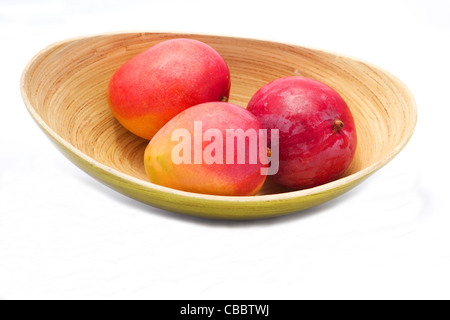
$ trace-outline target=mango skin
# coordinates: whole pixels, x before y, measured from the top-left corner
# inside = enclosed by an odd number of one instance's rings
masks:
[[[312,188],[339,179],[349,167],[355,155],[357,143],[357,133],[354,120],[348,105],[336,91],[324,83],[306,77],[292,76],[277,79],[263,86],[252,98],[248,105],[247,109],[255,115],[264,127],[269,130],[278,129],[280,154],[279,163],[279,172],[272,178],[276,183],[294,190]],[[343,124],[337,128],[336,124]]]
[[[228,196],[252,196],[258,193],[266,179],[266,175],[262,175],[261,168],[267,168],[267,153],[262,152],[256,164],[249,164],[248,158],[248,141],[246,145],[246,159],[245,164],[237,164],[236,151],[234,164],[226,164],[226,129],[255,129],[258,133],[262,126],[255,116],[242,107],[233,104],[222,102],[211,102],[192,107],[180,113],[167,123],[153,138],[146,149],[144,159],[146,173],[150,181],[159,185],[184,191],[204,194]],[[204,160],[202,164],[194,164],[194,121],[202,121],[203,133],[209,129],[217,129],[222,133],[224,150],[223,155],[223,164],[206,164]],[[180,141],[172,141],[172,133],[179,128],[188,130],[192,140],[191,147],[192,164],[175,164],[172,160],[172,150]],[[202,152],[209,145],[212,141],[202,141]]]
[[[174,39],[161,42],[155,45],[131,59],[123,65],[115,72],[110,81],[108,91],[108,101],[112,112],[118,121],[127,129],[136,135],[149,140],[171,119],[180,112],[194,105],[214,101],[228,101],[231,84],[230,79],[230,73],[226,63],[219,53],[205,43],[190,39]]]

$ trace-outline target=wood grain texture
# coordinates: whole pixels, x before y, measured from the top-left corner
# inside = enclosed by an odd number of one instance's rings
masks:
[[[204,35],[165,33],[116,33],[73,39],[54,44],[37,54],[24,70],[21,85],[23,98],[32,117],[55,144],[70,160],[89,174],[114,189],[142,202],[168,210],[211,218],[236,219],[253,219],[275,216],[294,212],[325,202],[342,194],[355,186],[369,175],[382,167],[398,154],[411,138],[415,127],[417,114],[415,102],[409,90],[394,76],[371,64],[352,58],[320,50],[279,43],[257,40]],[[254,93],[266,83],[280,77],[298,75],[314,78],[334,88],[347,102],[353,114],[358,134],[358,146],[354,161],[342,179],[314,188],[291,192],[280,188],[268,181],[259,195],[254,197],[229,197],[194,194],[157,186],[149,182],[144,171],[143,154],[148,142],[131,134],[116,121],[109,109],[106,96],[107,88],[111,76],[123,63],[156,43],[173,38],[193,38],[209,44],[223,56],[230,68],[232,84],[230,102],[240,105],[245,107]]]

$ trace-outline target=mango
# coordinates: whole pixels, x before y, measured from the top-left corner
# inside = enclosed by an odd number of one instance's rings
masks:
[[[149,140],[171,119],[183,110],[198,104],[215,101],[228,101],[230,89],[230,74],[227,64],[217,51],[205,43],[190,39],[173,39],[158,43],[125,63],[115,72],[110,81],[108,89],[108,99],[111,110],[118,121],[127,129],[136,135]]]
[[[257,194],[265,182],[269,160],[267,156],[267,143],[262,126],[255,116],[242,107],[230,103],[220,102],[210,102],[191,107],[182,112],[169,121],[153,138],[146,149],[144,159],[146,173],[150,181],[159,185],[184,191],[205,194],[231,196],[251,196]]]
[[[350,109],[340,94],[324,83],[310,78],[295,76],[291,76],[274,80],[261,88],[252,98],[248,105],[247,109],[259,119],[264,128],[270,130],[279,129],[279,146],[280,150],[279,165],[279,170],[273,179],[276,183],[294,190],[312,188],[341,178],[350,165],[355,155],[357,143],[357,134],[353,117]]]

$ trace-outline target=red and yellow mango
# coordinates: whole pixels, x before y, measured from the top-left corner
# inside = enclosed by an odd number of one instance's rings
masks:
[[[216,101],[228,101],[230,89],[230,72],[224,59],[213,48],[202,42],[189,39],[174,39],[165,41],[155,45],[131,59],[123,65],[115,72],[110,81],[108,91],[108,98],[110,107],[115,117],[123,126],[136,135],[149,140],[171,119],[180,112],[188,108],[201,103]]]
[[[250,196],[258,193],[265,181],[268,164],[267,151],[267,144],[262,143],[259,133],[263,129],[257,118],[245,109],[233,104],[222,102],[212,102],[198,105],[190,108],[180,113],[167,123],[151,140],[145,152],[145,168],[150,181],[163,186],[185,191],[206,194],[234,196]]]

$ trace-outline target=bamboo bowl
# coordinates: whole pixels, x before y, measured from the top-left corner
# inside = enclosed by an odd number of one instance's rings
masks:
[[[22,94],[26,105],[32,117],[62,153],[75,164],[99,181],[128,196],[153,206],[177,212],[212,218],[233,219],[254,219],[281,215],[302,210],[335,198],[354,187],[371,174],[385,165],[402,150],[412,135],[416,124],[416,105],[410,92],[397,78],[375,66],[355,59],[319,50],[284,44],[257,40],[204,35],[164,33],[116,33],[68,40],[50,46],[39,53],[33,58],[24,71],[21,83]],[[149,183],[144,170],[143,155],[148,142],[131,134],[116,121],[109,109],[106,96],[108,82],[114,71],[129,59],[160,41],[180,37],[197,39],[211,45],[224,57],[230,69],[232,84],[230,102],[245,106],[256,91],[267,82],[283,76],[298,75],[314,78],[331,86],[343,96],[354,114],[358,137],[358,146],[354,160],[343,178],[315,188],[290,192],[267,182],[260,194],[253,197],[236,197],[214,196],[183,192]]]

